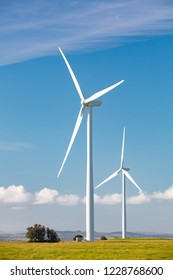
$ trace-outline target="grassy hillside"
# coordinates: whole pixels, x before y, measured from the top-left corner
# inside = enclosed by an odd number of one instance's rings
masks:
[[[150,260],[173,260],[173,240],[165,239],[128,239],[124,240],[118,239],[111,239],[106,241],[96,241],[93,243],[83,242],[79,243],[73,242],[47,243],[38,243],[16,242],[0,242],[0,259],[3,260],[27,260],[25,259],[32,260],[83,260],[81,259],[90,260],[116,260],[127,259]]]

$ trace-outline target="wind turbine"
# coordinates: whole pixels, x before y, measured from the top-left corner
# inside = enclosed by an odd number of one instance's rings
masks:
[[[94,188],[96,189],[102,185],[109,181],[115,177],[121,172],[122,174],[122,239],[126,238],[126,177],[133,183],[140,192],[142,192],[141,188],[140,188],[128,172],[131,169],[129,168],[125,168],[124,165],[124,153],[125,135],[125,127],[124,127],[122,144],[121,159],[120,164],[120,168],[116,171],[110,176]]]
[[[88,113],[87,118],[87,158],[86,181],[86,241],[94,241],[94,201],[93,178],[93,171],[92,148],[92,108],[100,106],[102,103],[98,98],[110,91],[125,81],[123,80],[111,86],[93,94],[93,95],[86,99],[85,99],[78,82],[70,65],[60,47],[59,50],[65,62],[75,86],[80,98],[81,102],[81,107],[77,119],[66,153],[60,169],[57,177],[59,177],[70,151],[78,131],[82,121],[85,109],[87,108]]]

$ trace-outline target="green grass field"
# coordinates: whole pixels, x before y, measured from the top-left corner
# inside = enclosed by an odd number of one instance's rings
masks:
[[[78,243],[70,241],[71,242],[49,243],[39,243],[17,242],[0,242],[0,259],[3,260],[123,260],[121,259],[128,260],[128,259],[135,260],[173,260],[173,240],[165,239],[128,239],[124,240],[118,239],[112,239],[105,241],[96,241],[93,243],[84,242]]]

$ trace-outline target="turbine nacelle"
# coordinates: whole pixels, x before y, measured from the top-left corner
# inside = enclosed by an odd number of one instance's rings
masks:
[[[81,102],[81,104],[87,107],[97,107],[101,106],[102,102],[101,100],[95,100],[88,102],[86,102],[85,100]]]
[[[126,171],[130,171],[130,168],[123,168],[125,167],[121,168]]]

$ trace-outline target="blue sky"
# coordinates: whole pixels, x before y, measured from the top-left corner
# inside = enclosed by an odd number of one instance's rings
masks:
[[[94,184],[97,185],[119,167],[123,127],[126,126],[125,163],[131,169],[130,173],[145,193],[140,196],[133,185],[127,181],[127,207],[128,231],[173,232],[172,214],[173,198],[173,151],[172,147],[173,139],[172,114],[173,100],[172,90],[173,86],[173,4],[169,1],[124,1],[67,1],[16,1],[0,1],[0,41],[0,180],[0,216],[1,220],[0,231],[12,231],[25,230],[27,226],[39,223],[61,230],[85,230],[85,184],[86,162],[86,115],[82,124],[65,166],[59,179],[56,177],[64,156],[80,107],[80,100],[65,64],[58,50],[59,45],[64,52],[74,71],[86,98],[90,95],[123,79],[125,82],[102,98],[102,106],[94,109],[93,123],[94,167]],[[118,177],[95,192],[95,231],[121,231],[121,178]]]

